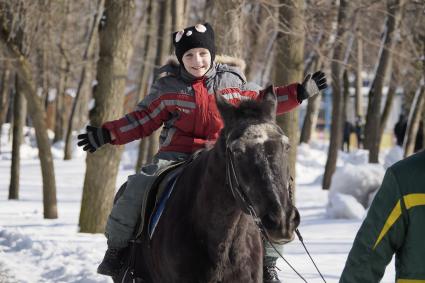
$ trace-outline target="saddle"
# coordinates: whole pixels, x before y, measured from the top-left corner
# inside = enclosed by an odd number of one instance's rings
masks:
[[[166,202],[173,191],[174,186],[185,167],[198,157],[204,150],[199,150],[194,153],[185,161],[177,161],[166,167],[158,171],[155,175],[155,179],[145,191],[143,198],[141,213],[133,235],[133,240],[130,241],[130,246],[123,258],[124,264],[119,276],[113,277],[114,282],[128,283],[133,282],[151,282],[142,280],[144,272],[141,260],[137,255],[141,250],[141,241],[142,233],[152,239],[155,229],[166,206]],[[127,183],[124,183],[118,191],[113,202],[116,202],[125,190]]]
[[[158,171],[155,179],[150,187],[146,190],[147,192],[143,200],[141,213],[135,234],[135,238],[139,238],[144,229],[148,229],[149,238],[151,239],[155,230],[157,224],[166,206],[166,202],[171,194],[178,177],[184,169],[184,164],[188,161],[178,161]]]
[[[201,149],[192,154],[189,158],[183,161],[177,161],[159,170],[155,174],[154,179],[151,183],[144,191],[143,199],[141,207],[141,212],[133,236],[134,240],[141,237],[142,233],[147,228],[149,237],[151,240],[157,224],[166,206],[166,202],[172,193],[174,186],[178,179],[178,177],[187,165],[197,158],[203,151],[203,149]],[[121,196],[126,188],[127,183],[126,181],[119,189],[114,199],[114,204]]]

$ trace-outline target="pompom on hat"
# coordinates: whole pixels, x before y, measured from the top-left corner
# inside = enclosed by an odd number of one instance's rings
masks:
[[[202,24],[198,24],[173,33],[173,42],[175,49],[176,56],[181,65],[183,65],[182,58],[185,52],[193,48],[204,48],[208,49],[211,55],[211,61],[213,62],[215,58],[215,53],[216,53],[214,32],[213,29],[209,23]]]

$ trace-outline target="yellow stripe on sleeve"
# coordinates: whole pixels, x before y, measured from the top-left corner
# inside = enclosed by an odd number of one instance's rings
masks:
[[[406,209],[409,209],[415,206],[424,205],[425,205],[425,194],[421,193],[417,193],[419,194],[410,194],[403,196],[406,207]]]
[[[396,221],[400,216],[401,214],[401,209],[400,200],[399,200],[391,212],[384,225],[384,226],[381,231],[377,240],[376,241],[374,246],[373,249],[377,248],[376,247],[385,235]]]

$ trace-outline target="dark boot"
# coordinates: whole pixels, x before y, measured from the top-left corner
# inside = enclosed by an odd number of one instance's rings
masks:
[[[97,272],[100,274],[108,276],[118,276],[123,264],[122,258],[126,248],[108,248],[103,259],[103,260],[99,266],[98,265]]]
[[[263,283],[281,283],[281,282],[278,277],[276,269],[276,262],[275,262],[263,266]]]

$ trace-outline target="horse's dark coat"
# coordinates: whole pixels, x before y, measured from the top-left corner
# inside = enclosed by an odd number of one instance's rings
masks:
[[[141,269],[147,282],[164,283],[262,282],[262,271],[263,249],[260,233],[252,218],[241,211],[226,183],[226,167],[225,150],[228,145],[234,153],[236,172],[243,188],[254,204],[257,214],[262,220],[268,231],[270,237],[274,242],[289,241],[293,236],[293,231],[299,223],[299,214],[292,205],[288,195],[288,173],[286,161],[288,145],[281,131],[275,124],[276,95],[269,90],[262,102],[245,101],[237,108],[227,104],[218,95],[217,103],[225,124],[223,131],[214,148],[206,151],[189,165],[181,175],[162,218],[157,227],[154,237],[149,244],[145,234],[140,256],[143,260]]]

